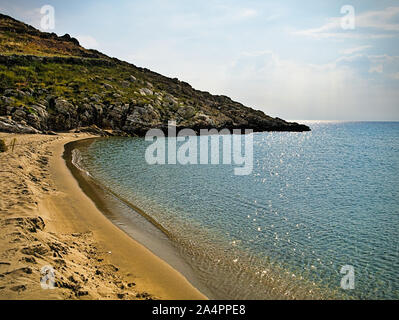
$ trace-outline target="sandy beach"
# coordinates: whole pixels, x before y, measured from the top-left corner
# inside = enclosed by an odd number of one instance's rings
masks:
[[[62,156],[65,144],[72,141],[93,137],[86,133],[66,133],[53,136],[45,135],[20,135],[0,133],[0,139],[4,139],[8,146],[15,137],[16,141],[14,149],[0,154],[0,299],[206,299],[206,297],[190,284],[185,277],[114,225],[100,212],[92,201],[84,194],[68,169]],[[41,276],[40,270],[45,266],[51,266],[55,271],[55,289],[42,289],[40,282]]]

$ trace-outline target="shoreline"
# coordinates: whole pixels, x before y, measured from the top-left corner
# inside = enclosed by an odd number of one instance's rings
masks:
[[[5,139],[7,144],[14,138],[18,140],[14,152],[9,151],[0,155],[2,195],[0,199],[0,211],[3,213],[0,222],[2,236],[0,240],[0,299],[175,299],[180,300],[207,299],[199,290],[192,286],[185,277],[110,221],[81,189],[63,159],[64,146],[69,142],[96,137],[88,134],[60,134],[56,136],[1,134],[0,138]],[[54,290],[43,290],[40,285],[40,270],[43,265],[50,265],[54,267],[56,274]]]
[[[198,290],[208,298],[213,299],[213,293],[200,282],[192,268],[184,259],[179,252],[176,244],[171,240],[169,231],[167,230],[149,215],[132,203],[122,198],[113,192],[99,181],[95,179],[85,167],[73,162],[73,151],[77,149],[79,152],[83,149],[88,147],[98,139],[108,139],[103,137],[96,137],[69,142],[65,144],[63,157],[68,168],[84,193],[89,197],[99,210],[106,217],[123,232],[146,248],[164,261],[181,274]]]
[[[184,232],[189,235],[189,241],[184,241],[185,237],[179,237],[179,233],[166,232],[172,243],[178,248],[182,258],[191,266],[195,274],[207,288],[204,290],[194,282],[190,281],[195,287],[212,299],[288,299],[286,288],[293,286],[296,290],[290,290],[289,294],[291,299],[333,299],[334,292],[330,292],[320,284],[313,283],[308,279],[299,277],[300,273],[286,265],[266,262],[259,256],[249,255],[244,251],[223,250],[222,238],[213,238],[211,233],[206,239],[212,239],[212,243],[221,245],[210,254],[201,254],[209,252],[206,244],[193,236],[194,232],[200,232],[201,228],[197,228],[184,224],[184,221],[179,221],[178,225],[183,227]],[[95,164],[92,168],[89,162],[79,163],[79,153],[74,153],[75,171],[79,172],[81,176],[85,177],[89,174],[88,180],[98,184],[106,191],[110,188],[101,183],[101,179],[92,178],[90,174],[97,173],[102,177],[101,170],[97,171]],[[133,214],[132,209],[138,211],[134,204],[137,196],[125,198],[108,190],[119,201],[132,206],[129,213]],[[86,146],[80,146],[78,141],[75,146],[85,155],[98,156],[97,152],[93,153],[89,150],[85,150]],[[119,153],[119,157],[109,157],[115,159],[115,166],[106,168],[113,170],[118,168],[119,161],[122,161],[122,167],[126,165],[122,160],[124,155]],[[113,144],[105,139],[99,140],[99,147],[93,145],[94,151]],[[146,182],[140,179],[129,186],[132,192],[137,188],[141,190],[139,185]],[[146,209],[150,211],[157,210],[162,213],[162,208],[154,204]],[[106,149],[106,154],[100,152],[98,153],[108,159],[107,155],[113,155],[113,149]],[[157,255],[164,258],[144,243],[139,241]],[[118,207],[114,211],[112,205],[110,210],[118,213],[122,212]],[[123,195],[125,190],[126,186],[121,189],[115,188]],[[147,216],[145,212],[136,213],[136,215]],[[112,189],[114,184],[105,179]],[[121,170],[119,177],[123,179],[122,175],[126,172]],[[192,239],[195,244],[195,248],[190,245]],[[150,195],[154,188],[146,192]],[[234,261],[238,255],[240,262]],[[291,276],[294,272],[296,276],[295,280]],[[113,218],[119,223],[118,216]],[[240,280],[233,276],[240,275]],[[174,268],[184,274],[179,268]],[[169,259],[162,259],[169,263]],[[137,239],[134,233],[132,238]],[[118,185],[118,180],[113,181]],[[106,204],[110,204],[107,198]],[[154,225],[158,225],[157,220]],[[152,233],[152,238],[156,238]],[[214,261],[219,262],[214,265]],[[191,281],[190,277],[185,277]]]

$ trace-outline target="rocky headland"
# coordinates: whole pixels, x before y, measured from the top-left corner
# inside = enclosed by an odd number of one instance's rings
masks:
[[[308,126],[268,116],[261,111],[252,109],[232,100],[227,96],[215,95],[194,89],[188,83],[163,76],[155,72],[107,56],[95,50],[89,50],[80,46],[78,41],[68,35],[58,36],[53,33],[45,33],[5,15],[0,15],[0,131],[19,133],[48,133],[53,134],[58,131],[83,130],[105,135],[142,136],[151,128],[166,129],[169,120],[175,120],[178,128],[191,128],[197,131],[203,128],[251,129],[255,131],[310,131]]]

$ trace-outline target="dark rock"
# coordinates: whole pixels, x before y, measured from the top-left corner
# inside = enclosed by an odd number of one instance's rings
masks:
[[[14,286],[10,288],[13,291],[17,292],[21,292],[26,290],[26,285],[16,285],[18,286]]]
[[[32,255],[41,258],[40,256],[48,253],[48,249],[42,245],[40,244],[38,245],[34,245],[30,247],[26,247],[21,249],[21,252],[27,255]]]
[[[37,264],[36,259],[33,257],[22,257],[22,258],[21,260],[28,263]]]
[[[135,134],[144,135],[147,130],[157,127],[160,123],[160,115],[158,111],[148,104],[143,107],[137,106],[133,106],[129,114],[127,115],[124,127],[122,129],[128,133]]]
[[[100,136],[110,136],[110,133],[101,129],[95,125],[90,125],[92,126],[79,128],[80,132],[85,132]]]
[[[39,215],[38,217],[26,218],[28,222],[30,225],[29,231],[34,232],[38,231],[37,230],[37,229],[42,230],[44,230],[45,226],[45,224],[43,220]]]
[[[61,131],[69,130],[73,128],[76,128],[78,123],[77,118],[77,107],[70,103],[66,100],[62,99],[56,99],[54,102],[54,113],[49,114],[48,122],[49,126],[52,130]]]
[[[108,113],[106,118],[104,119],[103,120],[103,124],[107,127],[111,127],[111,128],[116,130],[120,129],[123,125],[126,119],[127,113],[129,109],[129,104],[124,104],[126,105],[119,105],[111,106],[107,109]]]
[[[82,291],[80,290],[78,291],[74,294],[78,297],[86,296],[88,295],[88,291]]]
[[[6,152],[8,148],[7,147],[4,141],[5,140],[0,139],[0,152]]]
[[[128,81],[122,81],[121,83],[122,87],[127,88],[131,85],[130,84]]]

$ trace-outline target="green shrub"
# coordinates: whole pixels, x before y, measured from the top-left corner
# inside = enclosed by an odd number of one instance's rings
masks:
[[[2,141],[0,138],[0,152],[4,152],[7,151],[7,147],[3,139]]]

